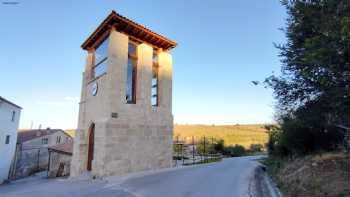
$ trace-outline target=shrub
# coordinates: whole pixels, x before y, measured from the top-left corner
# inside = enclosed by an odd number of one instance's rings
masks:
[[[263,149],[263,145],[259,144],[251,144],[249,150],[249,151],[253,153],[257,152],[261,152]]]
[[[215,152],[215,153],[219,153],[223,154],[224,152],[225,147],[224,144],[224,140],[222,139],[218,140],[216,140],[216,141],[213,146],[214,146],[213,148]]]
[[[270,155],[285,157],[287,156],[292,157],[304,155],[315,152],[335,150],[341,142],[343,135],[338,129],[327,122],[327,116],[323,116],[319,114],[319,108],[317,108],[317,104],[313,105],[308,105],[299,108],[292,114],[284,115],[280,124],[280,127],[274,126],[267,126],[269,140],[267,144],[268,150]]]
[[[213,154],[215,152],[214,148],[214,144],[211,142],[214,141],[210,138],[211,139],[205,138],[203,138],[197,143],[196,148],[196,149],[199,154]]]
[[[240,145],[236,145],[234,146],[229,146],[225,148],[224,154],[228,156],[235,157],[244,156],[246,153],[246,151],[244,147]]]
[[[287,156],[288,154],[288,150],[284,145],[282,142],[281,137],[282,139],[282,132],[281,128],[275,125],[266,125],[265,127],[267,131],[269,138],[268,137],[267,147],[269,155],[282,156]]]

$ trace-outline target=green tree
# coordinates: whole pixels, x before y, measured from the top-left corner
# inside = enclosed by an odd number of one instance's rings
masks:
[[[246,151],[244,147],[240,145],[235,144],[237,145],[233,146],[231,146],[225,147],[225,155],[229,156],[234,157],[244,156],[246,153]]]
[[[267,85],[273,88],[275,96],[278,102],[277,108],[278,116],[281,126],[281,132],[279,138],[278,146],[288,150],[284,153],[291,154],[302,154],[321,149],[329,149],[333,147],[338,143],[340,138],[334,125],[347,123],[350,122],[350,12],[350,1],[346,0],[283,0],[282,4],[286,7],[288,15],[287,22],[287,27],[283,30],[286,34],[287,42],[281,45],[276,45],[280,52],[282,67],[282,71],[280,76],[270,76],[265,81]]]
[[[259,144],[251,144],[249,148],[249,151],[253,153],[260,152],[263,150],[263,145]]]
[[[222,139],[218,139],[220,140],[215,140],[214,144],[214,148],[213,146],[215,153],[223,153],[224,151],[225,146],[224,145],[224,140]]]
[[[282,76],[270,76],[266,81],[274,90],[275,95],[279,102],[279,108],[286,112],[292,112],[300,106],[308,103],[317,101],[321,105],[325,107],[324,112],[328,114],[327,123],[349,121],[350,94],[350,1],[346,0],[308,0],[286,1],[281,1],[286,7],[288,12],[287,27],[284,31],[287,39],[287,43],[282,45],[276,45],[279,50],[282,64]]]

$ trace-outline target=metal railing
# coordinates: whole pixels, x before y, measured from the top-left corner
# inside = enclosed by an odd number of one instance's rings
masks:
[[[206,137],[196,138],[193,136],[189,138],[187,137],[182,138],[178,136],[173,140],[173,156],[174,166],[183,165],[190,165],[210,162],[217,161],[222,159],[222,155],[214,150],[214,146],[216,143],[216,139],[212,137],[210,138]]]

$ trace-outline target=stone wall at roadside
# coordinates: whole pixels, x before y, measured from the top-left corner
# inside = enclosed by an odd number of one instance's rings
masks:
[[[17,150],[16,156],[15,169],[12,176],[15,179],[24,177],[29,176],[37,172],[43,171],[47,170],[49,157],[48,156],[48,149],[46,148],[41,148],[39,149],[26,149],[18,151]]]
[[[50,160],[48,172],[48,177],[51,178],[64,176],[68,176],[70,173],[70,166],[72,155],[70,154],[62,153],[54,151],[50,151]]]

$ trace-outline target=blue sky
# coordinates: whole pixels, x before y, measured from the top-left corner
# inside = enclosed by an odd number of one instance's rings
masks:
[[[285,39],[279,28],[284,26],[286,15],[285,10],[277,0],[219,0],[215,1],[187,0],[172,1],[168,0],[136,1],[119,0],[72,1],[16,0],[17,4],[0,4],[0,36],[1,40],[0,55],[0,95],[23,107],[19,128],[29,128],[32,121],[34,129],[38,126],[56,128],[76,128],[78,116],[78,104],[80,93],[82,72],[84,67],[86,53],[79,46],[95,29],[102,20],[113,10],[177,42],[179,46],[172,51],[174,76],[173,81],[173,111],[175,123],[230,124],[267,123],[273,121],[273,102],[272,91],[252,84],[251,80],[262,80],[273,72],[279,72],[280,66],[278,51],[274,48],[273,43],[283,43]]]

